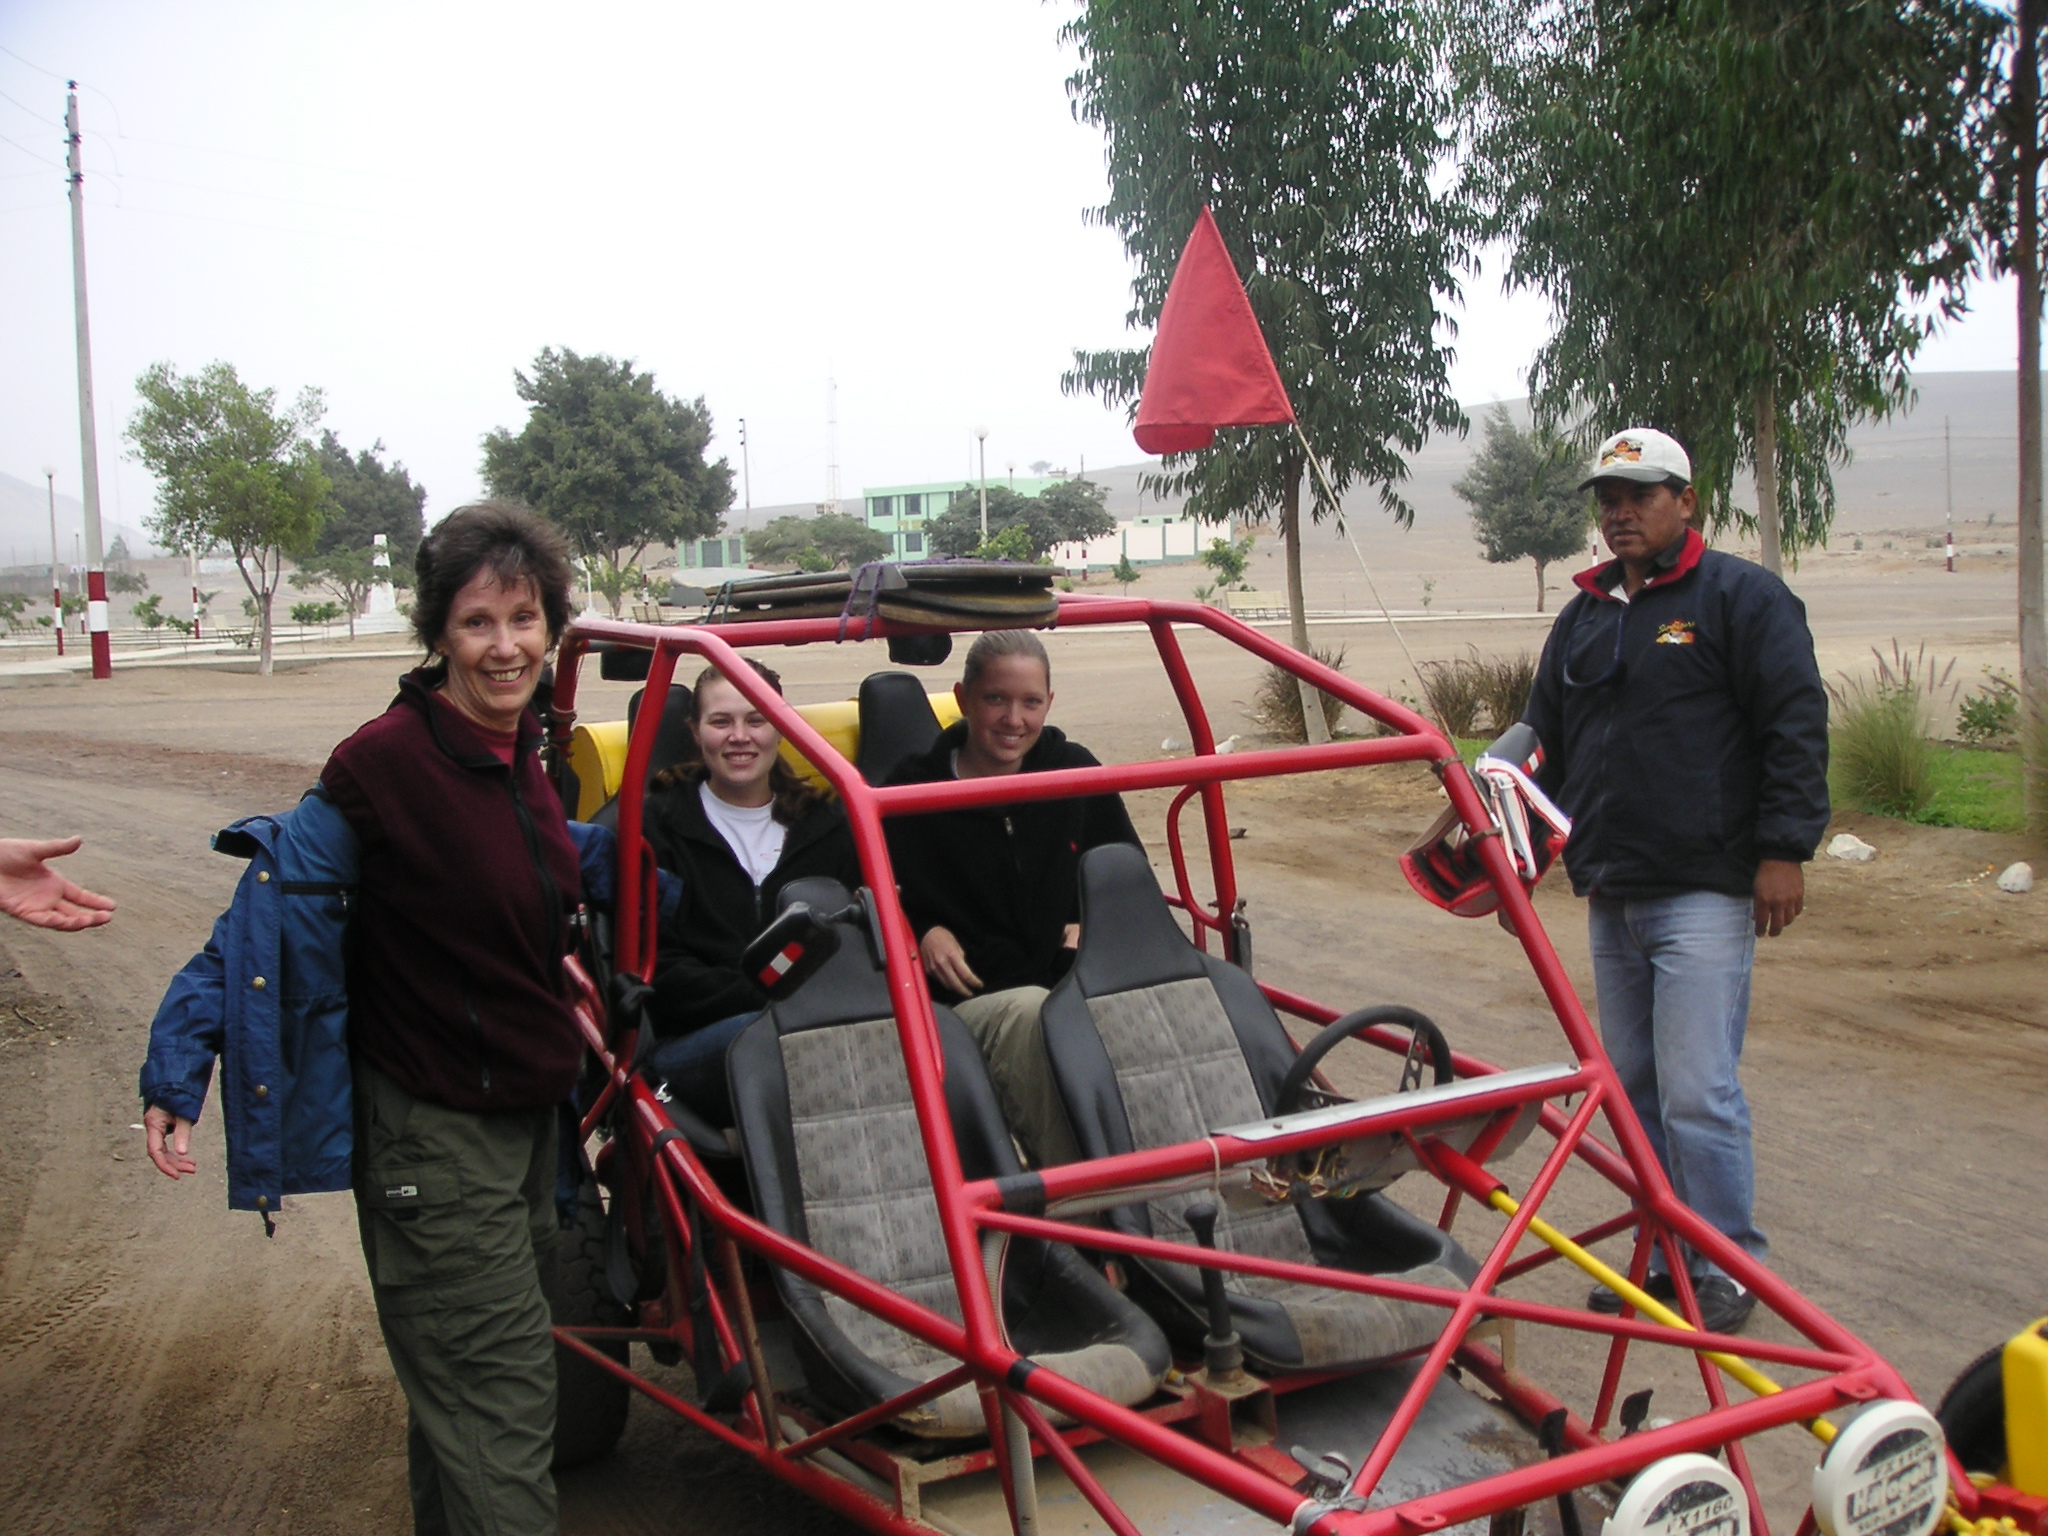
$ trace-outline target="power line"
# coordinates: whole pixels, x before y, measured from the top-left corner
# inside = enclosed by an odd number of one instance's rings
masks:
[[[15,140],[4,135],[0,135],[0,141],[38,161],[53,168],[64,170],[64,166],[61,162],[47,158]]]
[[[10,49],[0,44],[0,52],[5,54],[27,67],[53,79],[63,80],[65,77],[32,62]]]
[[[58,119],[48,117],[43,113],[27,106],[22,102],[5,92],[0,92],[0,100],[4,100],[31,116],[35,117],[40,121],[54,125],[60,123]]]

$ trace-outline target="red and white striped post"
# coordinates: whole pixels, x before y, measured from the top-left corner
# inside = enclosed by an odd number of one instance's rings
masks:
[[[94,679],[111,677],[109,618],[99,503],[99,482],[91,369],[84,244],[81,150],[75,80],[68,84],[66,120],[68,143],[67,162],[73,243],[74,284],[87,571],[87,613]]]

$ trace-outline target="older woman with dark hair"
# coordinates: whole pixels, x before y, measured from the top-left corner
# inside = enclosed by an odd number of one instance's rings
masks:
[[[403,679],[389,708],[334,749],[312,797],[252,832],[252,871],[206,953],[183,971],[160,1009],[143,1078],[147,1152],[170,1177],[194,1170],[188,1143],[216,1050],[223,1056],[231,1202],[281,1136],[284,1191],[333,1187],[336,1164],[351,1169],[361,1239],[381,1328],[409,1408],[408,1459],[416,1531],[551,1533],[558,1527],[551,1467],[557,1380],[542,1274],[553,1265],[557,1107],[571,1096],[581,1056],[563,964],[581,891],[578,849],[538,756],[542,727],[529,706],[546,659],[570,618],[571,566],[561,536],[523,506],[487,501],[451,513],[419,547],[413,626],[430,659]],[[267,910],[273,955],[284,925],[283,981],[264,1020],[237,1021],[270,984],[240,958],[261,938]],[[352,883],[355,903],[321,930],[290,904],[293,887],[340,890]],[[308,976],[336,975],[341,921],[350,925],[345,999],[310,1002]],[[345,1010],[348,1076],[314,1085],[330,1050]],[[266,1021],[279,1087],[247,1082]],[[329,884],[293,877],[308,866],[328,871]],[[268,1215],[270,1195],[248,1201]]]

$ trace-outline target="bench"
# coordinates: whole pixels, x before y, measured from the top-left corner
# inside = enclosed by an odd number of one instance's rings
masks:
[[[1224,594],[1226,611],[1235,616],[1285,616],[1289,610],[1286,593],[1240,590]]]

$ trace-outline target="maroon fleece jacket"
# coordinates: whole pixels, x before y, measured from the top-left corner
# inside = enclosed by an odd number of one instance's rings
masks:
[[[582,1054],[563,967],[569,918],[580,898],[579,866],[560,803],[539,761],[540,722],[529,710],[522,719],[513,766],[507,767],[460,714],[431,695],[435,675],[423,668],[406,676],[390,708],[335,748],[320,780],[360,840],[360,886],[351,944],[350,1047],[417,1097],[465,1111],[509,1111],[556,1105],[570,1096]]]

